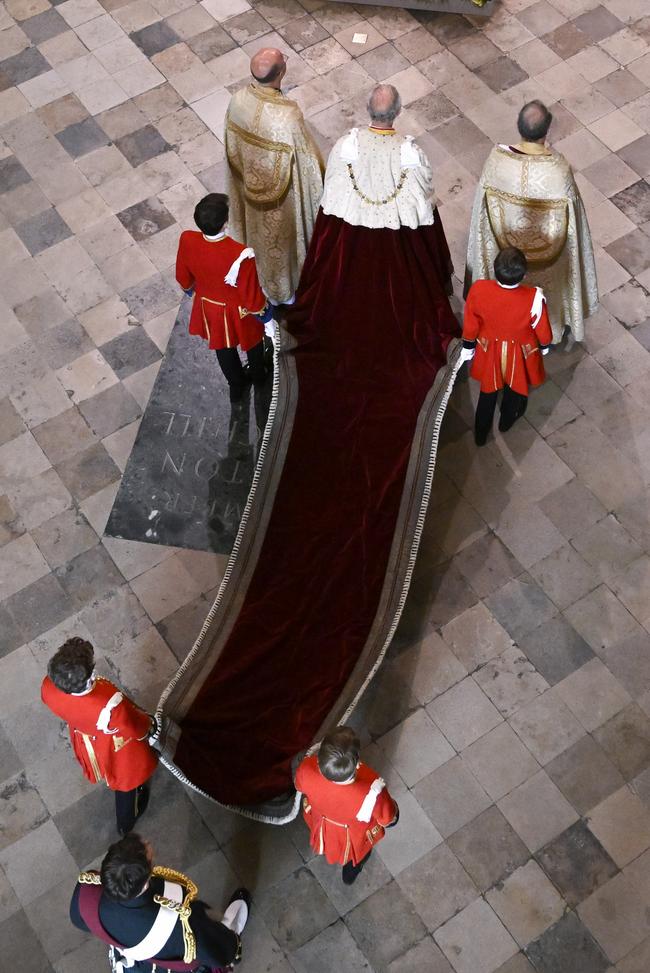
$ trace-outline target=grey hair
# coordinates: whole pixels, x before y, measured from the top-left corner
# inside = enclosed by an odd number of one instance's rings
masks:
[[[371,93],[367,105],[367,109],[372,121],[380,123],[382,125],[391,125],[400,112],[402,107],[400,94],[394,86],[387,84],[382,84],[376,86]],[[393,97],[386,104],[386,99],[380,96],[389,94]],[[375,105],[378,101],[383,103],[381,108]]]

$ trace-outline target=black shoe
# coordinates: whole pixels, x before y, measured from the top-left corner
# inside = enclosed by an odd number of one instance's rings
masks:
[[[244,887],[240,887],[232,894],[229,900],[228,905],[240,899],[244,901],[250,913],[252,898],[250,891]]]
[[[351,862],[346,863],[342,868],[342,880],[345,885],[352,885],[356,880],[364,867],[366,859],[364,859],[356,865]]]
[[[476,433],[474,435],[474,440],[477,447],[485,446],[487,442],[488,434],[480,435]]]
[[[523,416],[523,412],[516,415],[515,417],[508,421],[506,421],[502,418],[500,418],[498,426],[500,432],[504,433],[510,430],[515,423]]]

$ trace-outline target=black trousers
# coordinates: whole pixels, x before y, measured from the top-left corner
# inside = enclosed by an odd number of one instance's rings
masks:
[[[488,393],[480,392],[475,415],[475,440],[478,445],[484,445],[492,427],[497,401],[498,391]],[[528,397],[514,391],[506,385],[503,390],[499,424],[499,430],[505,433],[520,418],[524,415],[527,405]]]
[[[115,806],[117,826],[118,831],[123,835],[132,831],[138,818],[145,812],[149,799],[149,784],[145,783],[129,791],[115,791]]]
[[[354,882],[369,859],[371,852],[369,851],[365,857],[355,865],[351,862],[348,862],[342,866],[342,879],[344,883],[350,885]]]
[[[254,383],[260,383],[264,381],[266,373],[264,358],[264,341],[260,342],[246,352],[248,364],[250,368],[250,376],[248,380],[236,347],[216,349],[217,360],[230,387],[236,390],[243,390],[249,379]]]

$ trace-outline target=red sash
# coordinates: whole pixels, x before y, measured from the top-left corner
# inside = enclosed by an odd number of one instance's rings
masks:
[[[93,935],[108,944],[120,950],[126,948],[110,936],[103,927],[99,914],[99,907],[103,889],[99,885],[80,883],[79,910],[82,918]],[[198,969],[203,965],[198,961],[188,963],[178,960],[158,960],[152,958],[147,962],[155,962],[165,969],[179,973],[189,973]]]

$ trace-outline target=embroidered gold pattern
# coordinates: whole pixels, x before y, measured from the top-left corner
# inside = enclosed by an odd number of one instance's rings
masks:
[[[598,293],[593,246],[582,200],[569,164],[562,155],[548,148],[523,145],[524,154],[510,150],[507,146],[495,147],[486,161],[474,202],[468,245],[466,287],[474,280],[494,278],[493,263],[499,249],[505,245],[516,245],[527,254],[530,271],[527,284],[541,287],[545,293],[554,342],[559,342],[567,327],[577,341],[583,340],[586,320],[598,307]],[[527,171],[526,191],[524,191],[524,167]]]
[[[226,119],[225,145],[228,162],[227,189],[230,201],[229,223],[231,236],[248,242],[255,251],[259,281],[266,295],[277,304],[286,301],[295,292],[322,196],[324,164],[317,146],[304,123],[298,105],[277,90],[265,88],[254,82],[233,95]]]
[[[531,269],[549,267],[559,258],[566,244],[568,229],[568,205],[565,199],[532,199],[524,195],[517,195],[488,186],[485,190],[486,209],[490,226],[500,249],[513,245],[523,250]],[[528,184],[527,165],[523,164],[522,179],[525,191]]]
[[[269,179],[268,166],[264,164],[264,171],[258,174],[253,166],[244,166],[245,159],[233,151],[228,151],[228,157],[231,168],[243,183],[246,197],[251,202],[267,204],[278,202],[285,194],[288,188],[292,173],[293,151],[292,147],[286,143],[263,138],[244,129],[228,118],[227,123],[227,132],[237,136],[243,143],[253,148],[271,154],[273,159],[273,169]],[[260,105],[254,120],[254,128],[259,122],[258,114],[262,111]]]

